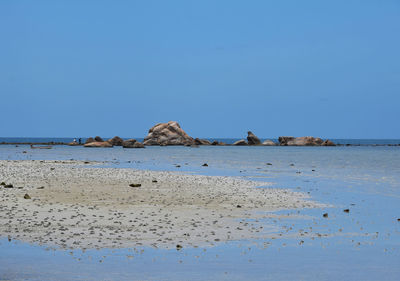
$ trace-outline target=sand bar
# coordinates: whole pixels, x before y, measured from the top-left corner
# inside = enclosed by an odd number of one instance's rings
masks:
[[[210,246],[226,241],[270,237],[277,233],[276,227],[260,221],[264,218],[277,217],[273,212],[279,210],[323,207],[323,205],[312,201],[303,193],[268,187],[269,183],[250,181],[229,177],[190,175],[173,172],[164,172],[109,168],[94,168],[82,161],[10,161],[2,160],[0,164],[0,182],[13,185],[13,189],[0,186],[0,236],[37,244],[71,249],[116,248],[147,246],[164,248]],[[23,198],[27,193],[31,199]],[[140,183],[140,188],[132,186]],[[265,188],[256,188],[260,186],[268,186]]]

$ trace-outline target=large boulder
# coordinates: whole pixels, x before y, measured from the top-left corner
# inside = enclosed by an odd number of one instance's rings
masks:
[[[233,145],[241,146],[242,145],[247,145],[247,142],[243,139],[241,140],[239,140],[233,143]]]
[[[122,146],[124,141],[123,139],[118,136],[116,136],[112,138],[107,141],[112,144],[114,146]]]
[[[196,146],[197,145],[211,145],[211,142],[205,139],[201,139],[197,138],[194,140]]]
[[[305,137],[279,137],[279,141],[280,145],[287,146],[319,146],[323,145],[324,141],[320,138],[310,137],[312,136],[307,136]]]
[[[79,143],[75,141],[73,141],[67,144],[70,146],[79,146]]]
[[[250,131],[248,131],[248,137],[247,135],[248,144],[251,145],[257,145],[261,144],[261,142],[257,136],[255,135]]]
[[[87,138],[85,144],[91,143],[95,141],[92,137],[88,137],[90,138]]]
[[[261,144],[264,146],[276,146],[277,144],[271,140],[266,140]]]
[[[134,139],[128,139],[130,140],[123,141],[122,145],[124,149],[125,148],[144,148],[144,145],[141,143]]]
[[[192,145],[195,143],[193,138],[188,135],[185,131],[181,129],[180,125],[176,121],[171,121],[167,123],[160,123],[154,126],[149,130],[148,134],[144,140],[143,145],[160,145],[162,146],[167,145]]]
[[[102,147],[106,148],[113,147],[113,145],[111,143],[107,142],[98,142],[94,141],[96,142],[87,143],[83,146],[86,147]]]

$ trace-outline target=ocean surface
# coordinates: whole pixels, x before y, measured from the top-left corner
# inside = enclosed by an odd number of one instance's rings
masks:
[[[217,280],[400,280],[400,189],[400,146],[286,147],[265,147],[201,146],[197,148],[176,146],[164,147],[153,146],[142,149],[68,147],[60,145],[48,150],[31,150],[28,145],[0,145],[0,160],[8,160],[81,160],[100,161],[99,167],[109,167],[174,171],[193,174],[232,176],[261,181],[273,182],[273,188],[286,188],[310,194],[312,200],[328,204],[329,208],[305,210],[287,210],[276,213],[298,213],[305,216],[301,219],[283,219],[269,222],[297,233],[311,229],[327,235],[316,239],[304,237],[245,241],[233,241],[219,244],[211,248],[186,248],[180,251],[148,248],[115,250],[109,249],[84,251],[56,250],[3,238],[0,242],[0,280]],[[398,144],[400,140],[344,140],[338,143],[371,144]],[[328,218],[323,217],[323,213],[330,213]],[[346,214],[343,209],[351,209]],[[202,167],[205,162],[209,167]]]

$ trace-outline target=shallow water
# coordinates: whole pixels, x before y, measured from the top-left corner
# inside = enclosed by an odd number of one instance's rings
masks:
[[[400,280],[400,224],[397,220],[400,216],[400,147],[232,147],[208,146],[196,148],[184,147],[148,147],[144,149],[125,149],[118,147],[109,149],[57,146],[49,150],[32,150],[27,146],[0,145],[0,159],[51,160],[69,159],[99,161],[107,161],[100,166],[128,168],[178,171],[211,175],[236,176],[274,183],[273,187],[287,188],[308,193],[313,199],[334,206],[326,209],[300,210],[300,214],[307,216],[302,219],[269,221],[294,234],[296,238],[271,239],[264,241],[235,241],[219,244],[211,248],[184,249],[180,251],[154,249],[150,248],[90,251],[83,253],[79,251],[49,250],[44,247],[3,239],[0,246],[0,279],[56,280],[147,280],[205,280],[209,279],[240,280],[246,279],[263,280]],[[322,237],[312,239],[305,233],[322,233]],[[297,210],[286,210],[279,213],[297,213]],[[329,213],[328,218],[323,218],[322,213]],[[201,167],[206,162],[209,167]],[[348,208],[350,213],[342,212]]]

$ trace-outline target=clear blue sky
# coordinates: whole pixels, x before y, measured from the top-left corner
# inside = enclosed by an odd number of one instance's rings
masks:
[[[400,138],[400,0],[272,1],[204,1],[21,1],[1,0],[0,5],[0,136],[101,136],[143,137],[153,124],[173,120],[179,121],[184,130],[194,137],[244,137],[249,129],[261,137],[276,137],[282,135],[309,135],[334,138]]]

